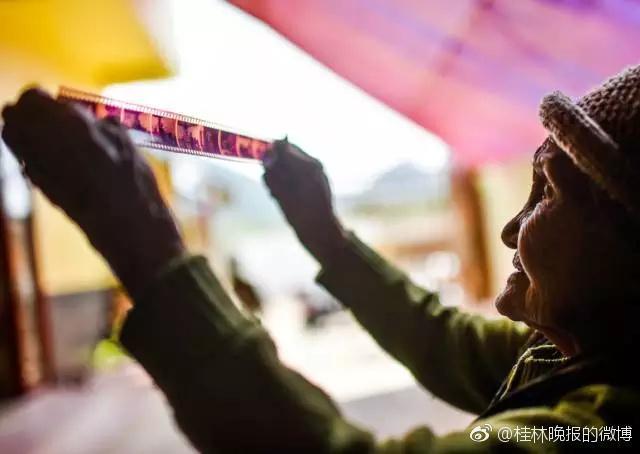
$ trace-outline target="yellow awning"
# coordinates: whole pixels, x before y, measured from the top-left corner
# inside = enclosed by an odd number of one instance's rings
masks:
[[[142,24],[132,1],[121,0],[6,0],[0,2],[0,96],[3,100],[11,96],[26,83],[37,83],[51,88],[60,83],[96,88],[112,83],[148,78],[165,77],[170,72],[147,29]]]
[[[0,105],[15,98],[24,86],[35,83],[55,92],[60,84],[98,91],[107,84],[150,78],[167,77],[170,71],[148,30],[141,21],[133,2],[125,0],[0,0]],[[114,281],[105,263],[90,246],[82,233],[64,215],[38,194],[34,201],[35,238],[42,284],[46,293],[71,293],[113,286]],[[165,2],[150,3],[155,8],[165,7]]]

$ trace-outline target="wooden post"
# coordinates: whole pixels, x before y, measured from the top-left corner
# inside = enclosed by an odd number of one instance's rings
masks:
[[[456,213],[461,220],[457,234],[458,238],[459,252],[462,264],[461,277],[466,291],[477,301],[487,298],[491,296],[491,273],[486,240],[486,230],[485,221],[482,210],[481,199],[477,186],[477,175],[475,169],[455,169],[452,174],[452,199]]]
[[[5,399],[19,395],[26,390],[26,384],[23,377],[21,359],[24,347],[19,334],[22,328],[18,305],[18,294],[16,286],[15,272],[11,255],[9,227],[4,207],[4,182],[2,173],[0,172],[0,311],[0,399]]]
[[[43,292],[40,279],[40,272],[38,267],[37,252],[34,235],[33,214],[32,212],[26,220],[26,248],[28,257],[30,272],[33,284],[33,293],[36,310],[36,329],[39,334],[38,338],[42,370],[42,379],[45,381],[55,381],[52,332],[51,319],[51,310],[48,297]]]
[[[50,320],[48,302],[41,290],[39,283],[31,214],[19,219],[11,219],[4,206],[5,178],[4,172],[0,172],[0,399],[12,397],[23,393],[45,381],[53,379],[53,365]],[[0,159],[7,158],[0,154]]]

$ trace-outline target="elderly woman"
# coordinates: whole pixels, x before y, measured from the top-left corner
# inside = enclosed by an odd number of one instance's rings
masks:
[[[205,452],[313,452],[342,453],[469,452],[515,450],[531,452],[573,450],[596,442],[607,449],[633,448],[631,429],[638,424],[640,393],[634,355],[638,345],[637,325],[640,296],[640,67],[628,69],[575,104],[558,92],[543,99],[540,118],[551,134],[533,156],[533,189],[523,209],[503,228],[503,242],[514,251],[514,271],[495,303],[505,318],[493,321],[440,305],[438,295],[418,287],[343,228],[333,213],[330,190],[320,164],[287,142],[276,142],[265,160],[265,181],[302,243],[322,265],[318,281],[353,311],[359,321],[391,355],[408,367],[423,387],[455,406],[480,415],[469,428],[438,438],[426,427],[416,428],[403,438],[381,442],[344,419],[329,396],[280,362],[271,339],[257,322],[241,313],[226,295],[204,258],[189,256],[149,168],[118,125],[108,121],[97,122],[35,90],[27,91],[15,105],[4,108],[4,139],[24,166],[28,176],[82,228],[93,245],[107,260],[135,302],[122,331],[122,342],[167,395],[178,423],[196,447]]]

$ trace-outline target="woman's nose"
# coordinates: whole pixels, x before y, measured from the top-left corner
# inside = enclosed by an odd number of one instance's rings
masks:
[[[520,213],[519,213],[511,219],[504,227],[501,234],[501,239],[504,244],[508,247],[512,249],[517,249],[517,244],[520,225]]]

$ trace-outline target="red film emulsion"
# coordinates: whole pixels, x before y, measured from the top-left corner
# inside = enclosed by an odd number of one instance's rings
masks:
[[[271,141],[240,134],[206,121],[174,113],[119,101],[65,87],[61,87],[58,94],[58,99],[76,104],[87,110],[99,119],[110,117],[118,119],[130,132],[135,145],[143,147],[187,154],[237,160],[262,160]]]

